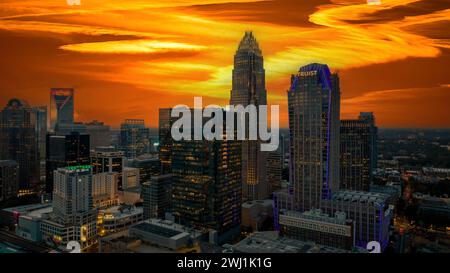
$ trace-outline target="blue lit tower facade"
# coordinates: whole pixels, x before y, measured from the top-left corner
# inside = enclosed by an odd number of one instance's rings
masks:
[[[290,132],[290,155],[291,181],[294,187],[294,198],[295,206],[302,211],[319,208],[323,199],[331,199],[331,194],[339,189],[339,132],[340,100],[339,79],[337,74],[331,74],[327,65],[314,63],[301,67],[297,75],[291,75],[291,86],[288,92],[289,126]]]
[[[232,85],[230,105],[241,105],[245,107],[249,105],[255,105],[256,107],[267,104],[267,92],[265,88],[265,72],[263,64],[263,57],[257,41],[251,32],[246,32],[241,41],[234,57],[234,67],[232,77]],[[267,154],[261,151],[260,146],[262,142],[255,140],[243,141],[242,148],[242,189],[244,201],[268,198],[268,194],[267,173],[266,175]],[[248,125],[245,130],[248,132]]]

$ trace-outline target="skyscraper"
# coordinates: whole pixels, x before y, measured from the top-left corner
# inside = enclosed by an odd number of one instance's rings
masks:
[[[111,146],[110,126],[106,125],[102,122],[100,122],[96,120],[83,124],[86,128],[86,133],[90,135],[90,139],[91,145],[92,148],[101,147]]]
[[[121,189],[122,187],[122,177],[123,169],[125,166],[125,157],[123,151],[119,151],[111,146],[106,147],[96,147],[95,150],[91,150],[90,155],[90,160],[93,174],[108,173],[116,173],[117,175],[118,184],[117,187]]]
[[[340,188],[343,189],[361,191],[369,191],[370,179],[371,158],[370,157],[370,133],[371,131],[370,124],[363,120],[342,120],[340,130],[340,140],[341,144],[340,151]]]
[[[19,99],[11,99],[6,106],[0,113],[0,159],[7,160],[13,160],[17,162],[19,166],[19,189],[24,193],[34,190],[38,186],[39,180],[39,155],[37,139],[37,129],[36,114],[27,102]]]
[[[59,168],[80,165],[90,165],[90,142],[89,135],[74,132],[68,135],[57,135],[47,134],[46,171],[46,193],[53,193],[53,172]]]
[[[161,161],[161,170],[162,174],[171,173],[171,156],[172,152],[171,150],[172,146],[171,125],[170,121],[171,119],[171,108],[160,108],[159,111],[159,158]]]
[[[370,173],[369,171],[370,177],[370,183],[374,182],[373,181],[373,171],[377,168],[378,156],[378,128],[376,125],[375,117],[373,113],[374,112],[361,112],[359,116],[359,120],[362,120],[369,124],[370,128],[370,151]]]
[[[90,152],[90,156],[93,174],[108,172],[110,173],[113,172],[120,174],[122,173],[124,166],[125,168],[125,163],[124,152],[116,150],[113,146],[106,147],[98,147]]]
[[[199,228],[216,230],[219,243],[226,242],[239,233],[240,227],[242,197],[241,154],[241,142],[236,140],[182,140],[173,142],[172,151],[172,163],[173,181],[172,196],[173,214],[177,222]]]
[[[74,89],[70,88],[51,88],[50,93],[50,127],[52,131],[57,131],[61,127],[65,128],[73,126],[74,122]]]
[[[16,197],[19,191],[19,169],[18,165],[15,161],[11,160],[0,160],[0,203],[9,199]]]
[[[47,123],[47,106],[39,106],[37,107],[33,107],[34,112],[35,110],[36,120],[36,130],[38,147],[39,153],[39,157],[40,161],[45,161],[46,149],[46,145]]]
[[[142,185],[143,204],[144,210],[144,219],[155,218],[164,219],[166,213],[172,212],[171,204],[172,186],[172,178],[173,178],[171,174],[165,174],[151,177],[151,179]]]
[[[96,222],[97,218],[97,210],[93,207],[92,188],[92,179],[91,166],[87,165],[75,166],[57,169],[54,173],[53,208],[53,212],[43,221],[41,226],[43,237],[47,242],[60,243],[64,246],[70,241],[76,241],[80,243],[82,250],[92,245],[96,242],[97,236]]]
[[[289,124],[290,134],[290,158],[291,178],[294,188],[294,199],[297,206],[302,211],[319,208],[322,199],[330,199],[332,192],[339,188],[339,127],[340,101],[339,80],[336,74],[332,75],[327,65],[321,64],[310,64],[300,68],[298,74],[291,77],[291,86],[288,92]]]
[[[161,162],[159,158],[156,157],[158,156],[152,155],[144,155],[127,161],[127,167],[130,167],[139,169],[139,173],[140,183],[141,184],[148,181],[154,176],[159,176],[161,173]]]
[[[249,105],[254,105],[257,107],[261,105],[267,105],[267,92],[265,88],[265,72],[263,64],[263,57],[257,41],[251,32],[246,32],[241,41],[234,57],[234,66],[232,78],[232,85],[230,105],[241,105],[245,107]],[[268,195],[268,189],[266,169],[267,159],[267,154],[260,151],[261,142],[257,140],[245,140],[242,144],[242,176],[243,186],[242,188],[244,201],[248,200],[265,199]],[[248,136],[248,125],[245,129]]]
[[[141,155],[146,154],[150,152],[150,133],[149,129],[145,127],[144,120],[140,119],[126,119],[124,123],[121,124],[120,141],[120,148],[124,151],[127,158],[135,158]]]
[[[268,162],[267,167],[267,177],[269,189],[269,194],[273,194],[272,193],[281,189],[282,173],[283,164],[282,160],[282,156],[278,150],[276,151],[268,152],[267,161]]]

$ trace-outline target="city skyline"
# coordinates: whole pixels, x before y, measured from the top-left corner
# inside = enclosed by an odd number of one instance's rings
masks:
[[[315,62],[328,64],[334,72],[338,71],[341,79],[342,105],[341,118],[356,118],[359,112],[370,110],[375,113],[379,127],[422,127],[449,128],[450,113],[445,104],[449,97],[448,71],[445,67],[450,57],[445,28],[441,28],[450,15],[445,1],[420,1],[402,0],[382,1],[382,5],[370,6],[364,1],[296,1],[288,0],[255,2],[251,1],[185,1],[131,2],[86,0],[79,6],[68,6],[65,1],[53,0],[39,1],[29,0],[26,4],[4,1],[0,4],[0,36],[5,42],[0,47],[0,55],[5,62],[0,72],[4,76],[0,81],[1,94],[0,104],[5,105],[9,98],[15,97],[26,100],[32,105],[49,105],[48,92],[52,87],[75,88],[75,120],[86,122],[96,119],[116,128],[127,118],[145,119],[147,127],[157,128],[158,108],[171,107],[180,103],[191,104],[194,94],[203,95],[205,103],[227,104],[231,87],[232,55],[236,48],[236,42],[245,30],[252,30],[258,39],[265,58],[266,80],[269,104],[280,104],[281,115],[280,126],[287,128],[287,102],[285,94],[289,86],[289,76],[297,71],[300,66]],[[126,22],[116,23],[125,16],[131,19]]]
[[[161,0],[136,0],[126,3],[115,0],[25,0],[26,4],[5,0],[0,5],[0,57],[6,57],[0,68],[0,124],[0,253],[215,253],[214,257],[228,253],[266,255],[283,253],[449,253],[450,248],[450,111],[446,103],[449,89],[446,50],[450,50],[448,34],[440,30],[441,23],[450,18],[450,9],[443,1],[411,0],[231,0]],[[237,256],[238,264],[230,261],[230,268],[271,268]],[[177,262],[177,268],[190,267],[187,256]],[[214,259],[203,259],[207,271]]]

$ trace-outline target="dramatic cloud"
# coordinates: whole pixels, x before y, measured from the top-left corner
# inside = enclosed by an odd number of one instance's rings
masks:
[[[445,110],[440,118],[430,119],[430,110],[450,98],[448,80],[450,73],[447,67],[450,60],[449,40],[450,6],[447,0],[382,0],[380,5],[368,5],[366,0],[278,0],[274,1],[218,0],[167,0],[161,1],[81,0],[81,6],[68,6],[65,0],[3,0],[0,4],[0,57],[2,61],[0,68],[0,104],[4,105],[10,97],[21,97],[33,104],[48,104],[48,88],[56,86],[76,87],[76,105],[79,120],[100,119],[116,126],[125,118],[143,117],[152,126],[157,125],[157,108],[173,106],[180,103],[191,104],[193,95],[204,95],[204,103],[227,104],[231,87],[231,73],[234,53],[245,30],[253,30],[265,55],[266,81],[270,103],[281,105],[282,126],[287,124],[286,96],[290,75],[296,72],[300,66],[313,62],[325,63],[341,74],[342,114],[346,117],[354,117],[361,111],[375,111],[381,126],[421,126],[450,127],[450,115]],[[421,108],[410,104],[423,101]],[[94,103],[92,99],[101,100],[102,104]]]

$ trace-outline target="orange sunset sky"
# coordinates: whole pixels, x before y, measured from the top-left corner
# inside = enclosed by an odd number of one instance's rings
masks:
[[[360,111],[374,111],[380,127],[450,127],[450,0],[382,0],[381,5],[368,5],[365,0],[284,0],[262,1],[236,0],[81,0],[81,6],[69,6],[65,0],[0,0],[0,108],[12,97],[24,99],[33,105],[49,105],[49,88],[54,87],[72,87],[76,89],[75,101],[76,119],[80,121],[100,120],[115,127],[126,118],[144,118],[148,126],[157,127],[158,108],[171,107],[181,103],[193,105],[193,96],[203,96],[203,104],[227,105],[230,91],[233,56],[239,42],[246,30],[253,30],[264,55],[269,104],[280,104],[282,127],[287,125],[286,94],[290,81],[290,75],[296,73],[299,67],[312,62],[326,63],[341,76],[341,118],[355,118]]]

